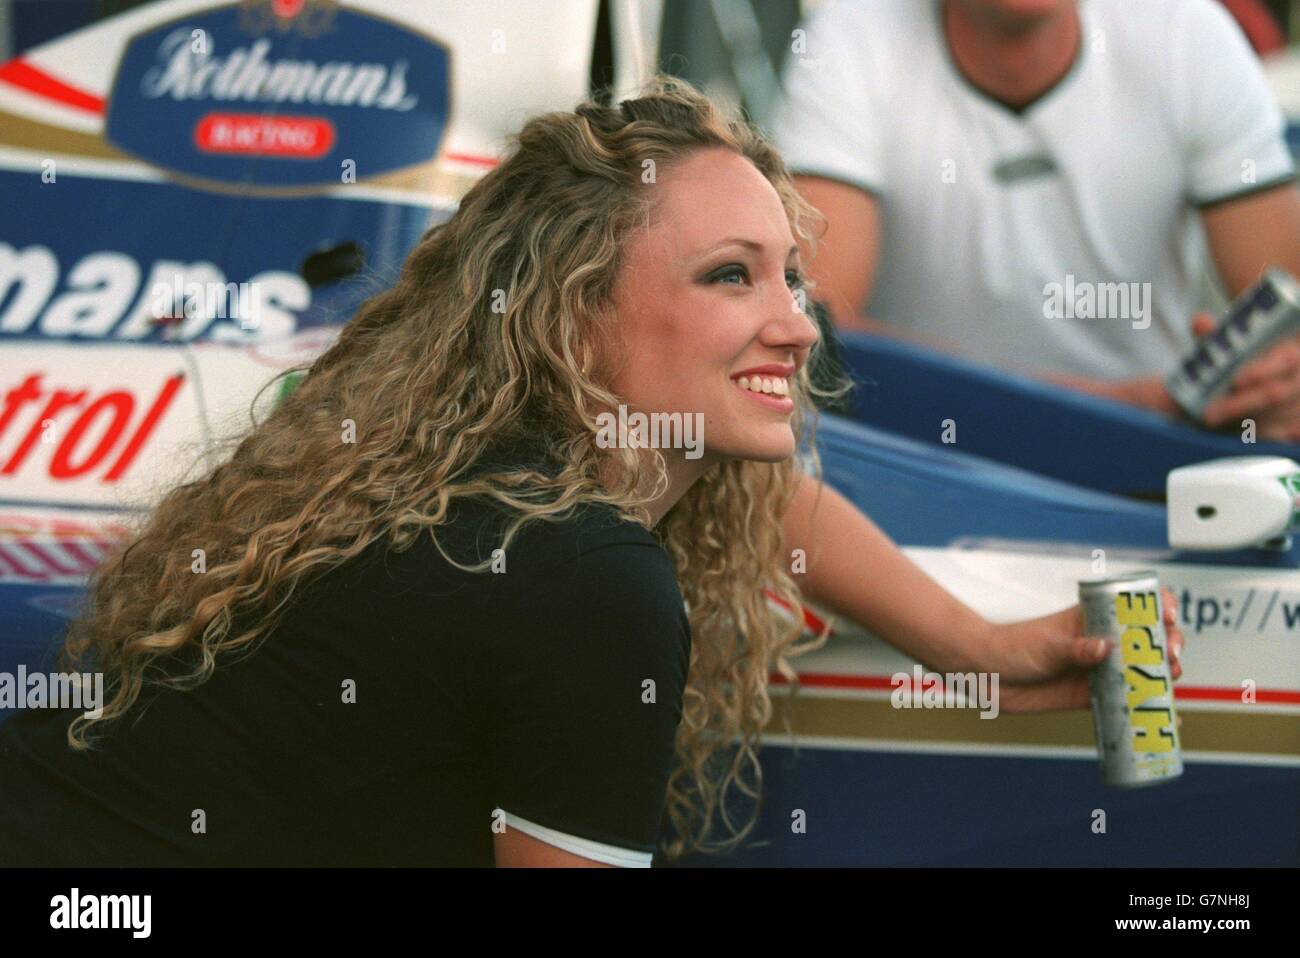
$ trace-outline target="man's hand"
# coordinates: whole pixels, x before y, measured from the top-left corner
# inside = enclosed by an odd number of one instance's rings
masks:
[[[1085,708],[1090,706],[1089,673],[1113,647],[1113,641],[1084,634],[1082,608],[1077,605],[1060,612],[1028,621],[994,627],[988,653],[981,668],[999,673],[1000,709],[1006,712],[1033,712]],[[1171,675],[1175,680],[1182,675],[1181,658],[1185,638],[1178,624],[1178,602],[1171,590],[1163,589],[1163,617],[1169,644]]]
[[[1243,418],[1255,420],[1257,438],[1283,442],[1300,442],[1300,335],[1277,343],[1245,365],[1232,381],[1229,391],[1207,405],[1203,414],[1205,427],[1239,429]],[[1181,416],[1181,411],[1166,389],[1165,376],[1156,374],[1115,381],[1095,380],[1083,377],[1050,374],[1044,377],[1060,385],[1172,416]],[[1215,330],[1216,321],[1209,313],[1198,313],[1193,320],[1193,332],[1201,338]]]
[[[1277,343],[1249,362],[1237,373],[1228,392],[1207,405],[1203,417],[1207,426],[1214,428],[1226,426],[1236,429],[1243,418],[1255,419],[1257,434],[1260,438],[1288,442],[1300,442],[1300,336],[1294,336]],[[1193,318],[1192,331],[1200,338],[1215,330],[1215,321],[1209,314],[1201,313]]]

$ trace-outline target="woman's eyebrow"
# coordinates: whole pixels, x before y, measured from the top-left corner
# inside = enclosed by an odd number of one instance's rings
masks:
[[[737,245],[758,253],[763,253],[766,248],[763,244],[753,240],[741,237],[729,237],[701,252],[697,258],[704,258],[728,246]],[[787,254],[787,258],[799,251],[798,244],[793,244]]]

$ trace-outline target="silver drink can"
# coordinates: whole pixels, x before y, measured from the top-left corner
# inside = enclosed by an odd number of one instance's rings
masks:
[[[1109,655],[1090,672],[1093,717],[1104,784],[1112,786],[1137,787],[1158,784],[1180,776],[1183,769],[1160,588],[1156,574],[1149,570],[1122,576],[1080,582],[1079,593],[1087,636],[1112,638],[1114,645]]]
[[[1215,331],[1202,339],[1168,376],[1165,385],[1171,397],[1194,419],[1201,419],[1206,404],[1227,390],[1233,377],[1246,362],[1289,333],[1300,333],[1300,284],[1284,270],[1274,267],[1230,306]]]

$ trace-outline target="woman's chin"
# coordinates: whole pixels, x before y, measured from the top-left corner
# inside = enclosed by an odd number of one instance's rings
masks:
[[[787,429],[784,436],[769,437],[757,437],[732,444],[725,451],[719,450],[726,458],[740,459],[752,461],[777,463],[790,458],[796,454],[796,444],[792,433]]]

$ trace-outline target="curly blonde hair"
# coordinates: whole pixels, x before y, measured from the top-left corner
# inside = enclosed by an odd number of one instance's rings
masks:
[[[636,449],[601,448],[595,441],[597,414],[621,402],[605,385],[619,350],[611,294],[626,237],[650,212],[654,193],[641,182],[644,160],[655,160],[660,171],[694,149],[720,146],[747,157],[777,189],[796,235],[810,240],[805,224],[814,213],[798,196],[780,156],[744,120],[722,118],[708,99],[682,81],[660,76],[638,97],[613,108],[593,102],[531,119],[514,139],[505,159],[467,192],[453,217],[425,232],[392,288],[369,298],[287,398],[243,436],[229,440],[234,452],[202,478],[171,489],[91,577],[85,610],[69,627],[62,662],[73,670],[92,659],[107,681],[102,716],[75,718],[67,734],[73,749],[91,748],[90,727],[125,716],[148,683],[189,690],[211,677],[219,655],[250,654],[269,634],[297,588],[384,538],[399,552],[444,522],[455,498],[484,494],[512,512],[503,546],[530,520],[560,521],[582,502],[604,503],[650,530],[647,506],[668,484],[663,456],[653,452],[654,483],[641,482],[647,463]],[[772,463],[732,460],[713,467],[651,531],[673,560],[694,637],[666,809],[674,831],[662,848],[671,860],[693,851],[725,851],[741,841],[757,821],[758,805],[742,827],[729,817],[728,793],[760,796],[759,739],[773,712],[767,684],[773,668],[795,682],[788,658],[824,641],[826,633],[801,646],[801,603],[783,554],[781,520],[790,504],[798,474],[795,460]],[[490,446],[544,436],[552,469],[515,467],[474,471]],[[791,384],[796,436],[815,421],[814,395],[836,395],[810,383],[807,364]],[[207,574],[193,575],[187,542],[205,545]],[[791,620],[772,614],[765,589],[797,612]],[[729,833],[720,843],[709,839],[719,816]],[[340,439],[351,423],[355,441]]]

